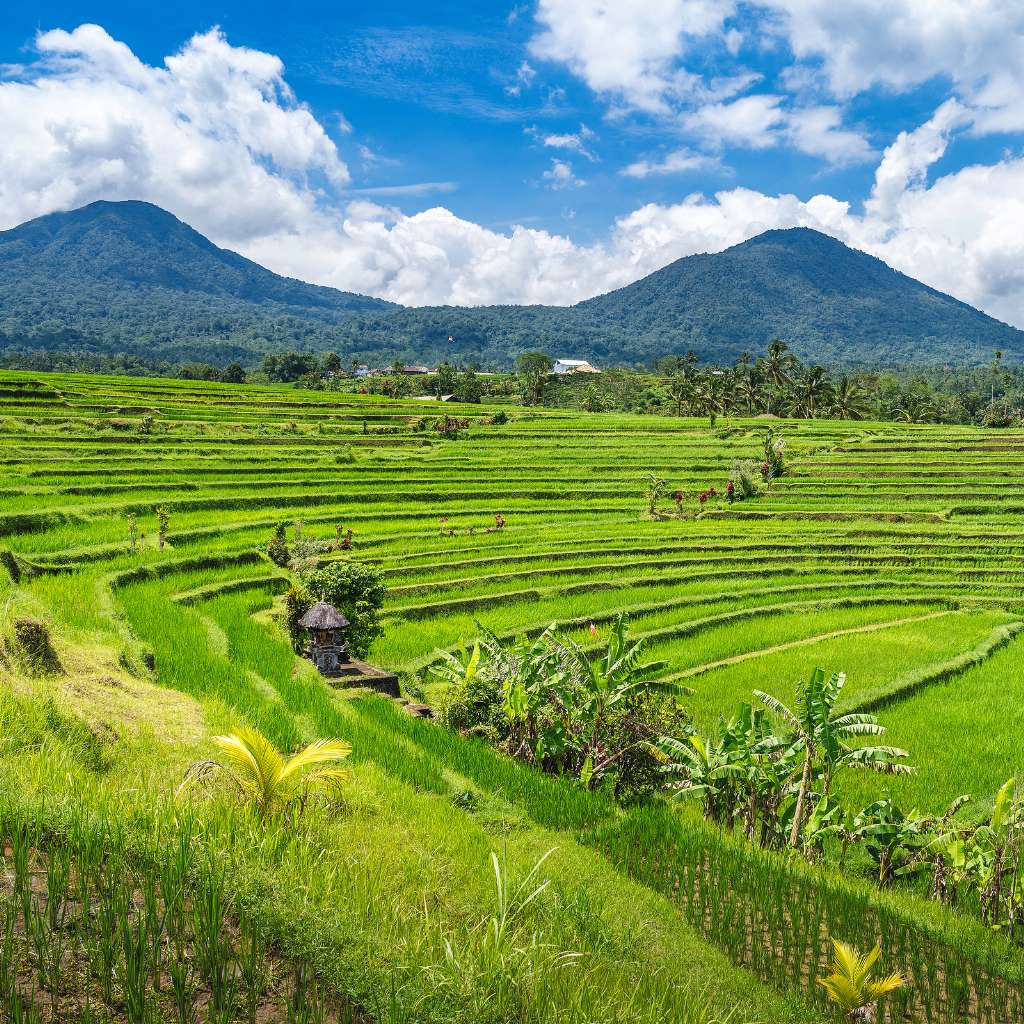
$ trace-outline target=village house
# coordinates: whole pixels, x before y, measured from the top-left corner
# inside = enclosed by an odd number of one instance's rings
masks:
[[[585,360],[567,359],[557,359],[554,364],[551,372],[557,375],[561,375],[581,373],[600,373],[600,371],[589,362]]]

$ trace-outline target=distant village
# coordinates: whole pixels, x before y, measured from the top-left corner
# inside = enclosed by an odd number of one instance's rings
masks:
[[[437,374],[438,369],[420,365],[408,364],[399,365],[386,369],[373,368],[364,363],[356,366],[353,372],[355,377],[362,378],[389,375],[396,373],[407,376],[428,376]],[[555,375],[584,374],[597,374],[602,372],[586,360],[560,358],[555,360],[550,372]],[[499,375],[493,372],[477,371],[478,376],[486,377]]]

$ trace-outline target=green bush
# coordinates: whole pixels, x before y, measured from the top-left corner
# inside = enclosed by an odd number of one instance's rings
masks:
[[[18,584],[21,580],[21,569],[18,561],[15,555],[8,550],[4,549],[0,551],[0,564],[6,569],[13,583]]]
[[[284,523],[279,523],[276,527],[273,535],[267,547],[267,555],[274,564],[280,567],[287,567],[291,556],[286,540],[286,528]]]
[[[384,632],[380,619],[380,610],[383,605],[386,589],[375,567],[352,561],[338,561],[322,567],[308,569],[300,574],[301,584],[312,602],[325,599],[343,613],[350,624],[345,633],[350,653],[357,657],[364,657],[373,643]]]
[[[737,501],[756,497],[762,490],[761,484],[762,474],[759,466],[754,460],[734,460],[729,473],[728,479],[734,488],[734,496]]]

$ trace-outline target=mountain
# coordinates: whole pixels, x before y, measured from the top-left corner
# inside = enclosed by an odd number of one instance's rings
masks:
[[[519,352],[538,348],[560,356],[587,358],[601,365],[645,365],[655,357],[692,350],[708,361],[731,361],[743,351],[758,353],[774,338],[783,338],[803,360],[840,365],[981,364],[1000,348],[1009,362],[1024,360],[1024,333],[888,267],[885,263],[819,232],[804,228],[769,231],[719,253],[685,257],[628,286],[570,307],[518,306],[406,308],[375,299],[282,277],[212,242],[162,209],[143,202],[98,202],[70,212],[47,215],[0,234],[0,354],[37,350],[124,354],[177,361],[204,360],[221,366],[234,358],[252,365],[268,350],[332,350],[382,365],[394,361],[475,360],[486,366],[509,366]]]
[[[806,228],[768,231],[717,254],[685,257],[631,285],[576,305],[576,313],[595,323],[626,325],[644,349],[659,339],[671,338],[675,348],[713,349],[737,355],[742,351],[759,352],[773,339],[782,337],[802,359],[827,363],[905,364],[947,362],[985,362],[997,348],[1021,358],[1024,354],[1024,333],[889,267],[879,259],[849,247],[831,236]]]
[[[100,202],[70,212],[49,214],[0,233],[0,332],[0,347],[45,348],[61,347],[100,352],[156,352],[171,358],[253,358],[254,352],[306,343],[319,348],[331,348],[339,326],[358,314],[385,312],[401,308],[385,301],[283,277],[233,252],[222,249],[166,211],[147,202]]]

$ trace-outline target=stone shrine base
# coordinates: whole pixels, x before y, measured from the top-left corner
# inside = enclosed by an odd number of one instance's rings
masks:
[[[337,670],[324,676],[333,687],[368,687],[392,697],[400,696],[399,680],[397,675],[383,670],[364,662],[352,658],[346,662],[340,664]]]

